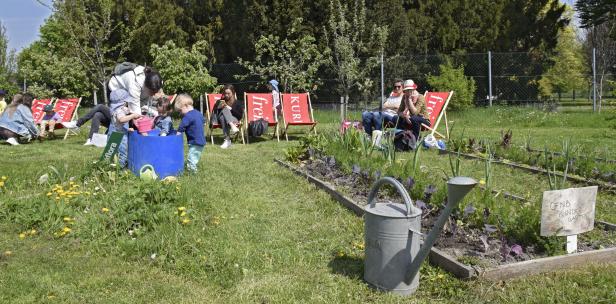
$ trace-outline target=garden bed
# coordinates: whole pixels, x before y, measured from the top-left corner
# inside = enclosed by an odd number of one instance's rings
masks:
[[[503,244],[498,237],[487,237],[484,230],[470,227],[450,221],[443,230],[430,256],[431,261],[461,278],[468,278],[480,275],[490,279],[505,279],[559,268],[570,267],[589,262],[616,262],[616,234],[611,223],[603,225],[598,222],[597,229],[589,233],[580,235],[578,242],[578,254],[549,257],[546,253],[537,252],[533,246],[527,246],[523,249]],[[325,157],[302,162],[299,167],[280,161],[278,163],[307,178],[358,215],[362,215],[372,183],[379,176],[371,176],[367,173],[355,172],[348,174],[341,170],[331,158]],[[438,208],[433,212],[424,212],[422,226],[424,232],[428,232],[439,213]],[[402,201],[392,192],[380,191],[378,200]],[[560,267],[553,267],[554,263]]]

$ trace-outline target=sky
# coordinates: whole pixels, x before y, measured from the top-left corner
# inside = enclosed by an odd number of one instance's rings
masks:
[[[19,51],[38,39],[40,26],[44,23],[45,19],[51,15],[51,10],[35,0],[0,0],[0,21],[5,28],[9,41],[9,49],[15,49]],[[52,0],[40,0],[50,6]]]
[[[50,16],[51,10],[38,2],[42,2],[51,5],[52,0],[0,0],[0,20],[2,24],[6,29],[9,42],[9,49],[16,49],[18,52],[38,39],[40,26],[44,23],[45,19]],[[572,6],[575,1],[574,0],[560,0]]]

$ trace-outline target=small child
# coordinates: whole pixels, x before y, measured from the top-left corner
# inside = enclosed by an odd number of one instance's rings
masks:
[[[40,123],[40,127],[39,138],[40,139],[47,137],[51,138],[55,137],[54,130],[55,124],[61,122],[62,119],[59,114],[55,112],[52,105],[48,104],[49,105],[45,105],[43,109],[45,113]],[[47,128],[49,133],[47,135]]]
[[[157,100],[156,107],[158,114],[154,120],[154,128],[160,131],[160,136],[165,136],[169,134],[173,129],[173,125],[172,118],[169,116],[172,110],[171,104],[167,98],[163,96]]]
[[[119,89],[110,93],[110,107],[112,115],[112,122],[110,126],[110,134],[113,132],[119,132],[124,134],[118,150],[118,157],[120,168],[124,168],[127,167],[128,158],[127,151],[128,141],[127,134],[129,130],[128,123],[132,120],[142,117],[140,113],[131,113],[127,102],[130,96],[127,90]]]
[[[183,116],[182,120],[178,128],[178,136],[185,132],[189,147],[189,150],[187,158],[187,169],[192,172],[196,172],[198,163],[205,145],[204,124],[205,122],[202,114],[193,108],[193,100],[188,94],[181,94],[177,96],[175,103],[175,108],[180,111]]]

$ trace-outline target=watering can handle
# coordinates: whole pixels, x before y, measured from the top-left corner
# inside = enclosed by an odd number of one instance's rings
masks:
[[[406,206],[407,216],[409,216],[413,207],[412,201],[408,193],[402,184],[397,180],[393,178],[389,177],[384,177],[376,182],[372,187],[368,197],[368,203],[372,209],[375,205],[375,198],[377,193],[381,186],[385,184],[389,184],[395,187],[397,191],[402,197]]]
[[[141,174],[145,172],[145,170],[149,169],[153,171],[154,171],[154,169],[152,165],[148,164],[142,166],[139,172]]]

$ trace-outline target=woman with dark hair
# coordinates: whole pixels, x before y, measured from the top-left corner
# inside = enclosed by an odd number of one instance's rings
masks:
[[[13,100],[0,117],[0,139],[5,139],[8,144],[15,145],[19,145],[18,139],[23,138],[28,140],[37,136],[38,130],[34,122],[31,110],[33,95],[27,94],[17,94],[13,96]]]
[[[244,110],[242,103],[236,100],[236,93],[233,85],[227,84],[222,88],[221,92],[223,95],[222,99],[218,100],[214,106],[214,109],[212,113],[211,124],[220,124],[223,130],[225,136],[225,140],[221,146],[224,149],[231,147],[231,141],[230,136],[238,132],[239,130],[237,126],[238,122],[242,119]]]
[[[129,109],[133,113],[141,113],[141,106],[147,105],[152,97],[158,97],[163,95],[162,86],[163,88],[163,81],[161,75],[155,70],[151,68],[125,62],[117,65],[114,69],[114,74],[109,81],[108,86],[111,92],[119,89],[123,89],[129,92],[130,98],[128,102]]]

